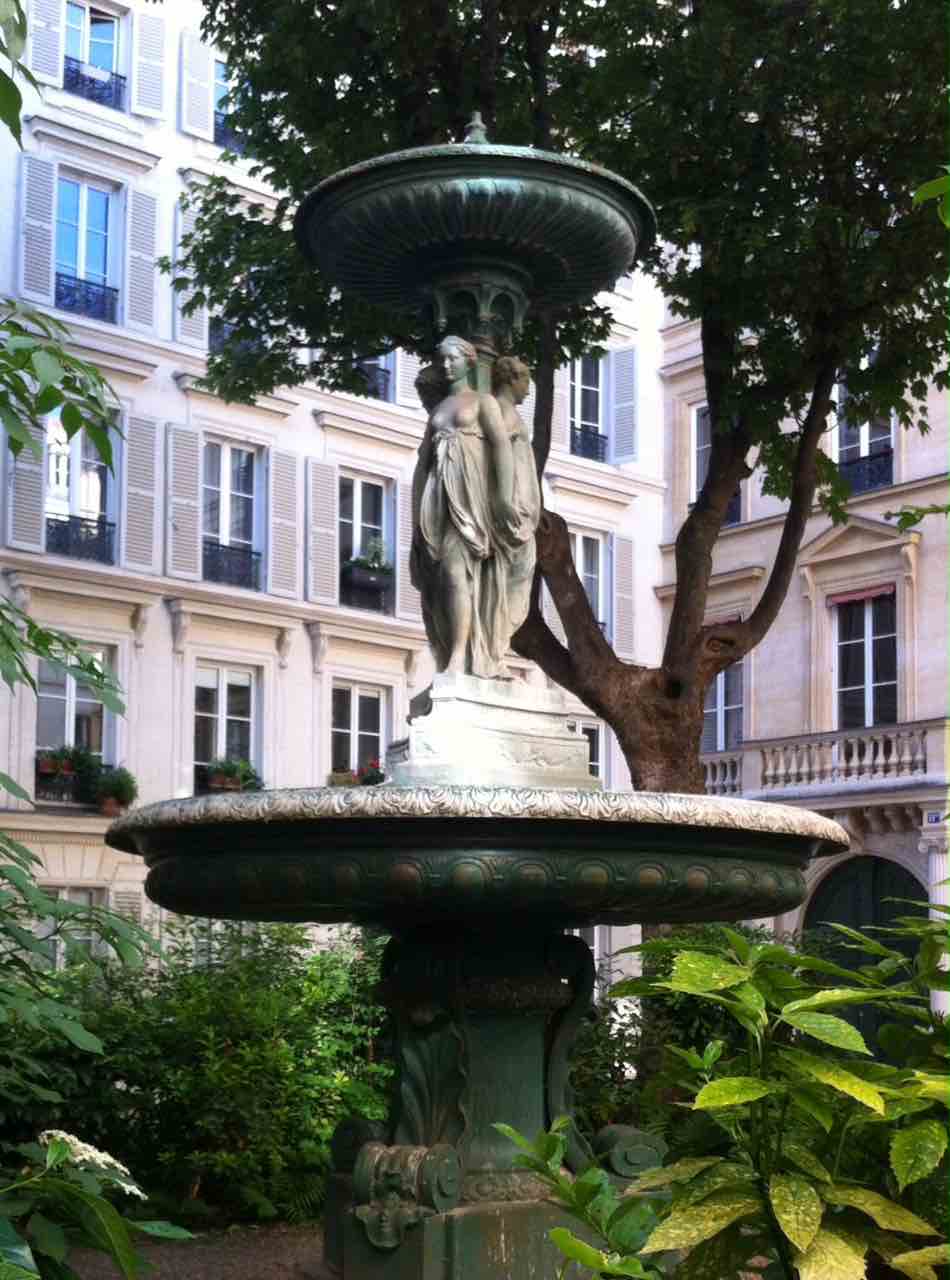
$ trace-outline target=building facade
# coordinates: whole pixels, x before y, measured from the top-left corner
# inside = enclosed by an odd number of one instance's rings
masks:
[[[31,0],[27,60],[42,89],[26,91],[23,152],[0,134],[0,173],[12,212],[0,228],[0,291],[41,307],[69,325],[71,351],[101,368],[121,404],[111,473],[79,435],[68,442],[54,414],[47,423],[42,460],[2,450],[0,556],[4,592],[42,622],[68,630],[100,653],[125,690],[126,715],[113,716],[76,683],[39,668],[39,692],[0,690],[0,766],[36,797],[35,807],[7,799],[4,826],[41,855],[48,883],[68,895],[145,915],[141,864],[104,847],[105,820],[41,771],[44,750],[81,744],[137,776],[140,803],[204,790],[213,760],[247,758],[268,786],[310,786],[383,757],[388,740],[403,734],[409,700],[432,675],[417,596],[408,578],[410,480],[425,419],[413,385],[419,362],[405,351],[364,363],[369,395],[330,394],[311,384],[261,397],[253,406],[225,405],[200,385],[209,346],[228,341],[226,329],[201,310],[186,317],[155,258],[172,254],[190,226],[178,203],[186,187],[223,172],[244,200],[268,206],[275,199],[242,158],[223,163],[223,147],[238,145],[222,107],[228,67],[200,38],[199,0],[158,7],[141,0]],[[903,535],[883,515],[901,504],[942,500],[947,440],[947,397],[933,396],[930,436],[895,435],[889,424],[874,424],[829,443],[856,480],[850,525],[834,530],[817,514],[810,524],[796,583],[771,634],[742,666],[720,676],[707,707],[706,766],[710,791],[805,803],[845,820],[855,841],[852,855],[816,870],[815,894],[848,896],[857,877],[875,894],[880,861],[914,876],[922,894],[945,863],[946,531],[938,516]],[[625,277],[609,299],[616,320],[606,356],[579,360],[558,373],[545,502],[569,521],[578,569],[599,619],[621,658],[657,663],[672,589],[672,539],[702,480],[708,437],[697,326],[671,319],[649,281]],[[752,479],[741,486],[717,551],[709,618],[726,618],[752,607],[780,533],[781,509]],[[575,703],[571,723],[589,739],[591,768],[612,789],[630,785],[612,734]],[[631,935],[601,930],[595,948],[605,954]],[[514,678],[543,682],[541,673],[513,655]],[[778,922],[785,929],[806,921],[808,908]]]

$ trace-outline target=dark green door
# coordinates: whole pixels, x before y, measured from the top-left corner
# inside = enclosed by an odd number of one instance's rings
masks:
[[[887,900],[899,898],[926,904],[927,891],[913,875],[895,862],[872,856],[861,856],[849,860],[831,872],[819,885],[806,908],[805,929],[820,931],[826,922],[835,922],[863,931],[869,926],[888,926],[899,915],[926,915],[926,905],[915,906]],[[844,1009],[834,1011],[848,1017],[861,1031],[871,1049],[876,1046],[876,1028],[887,1018],[875,1009],[858,1008],[846,1013]],[[835,945],[832,959],[849,968],[873,962],[873,957]],[[914,954],[914,944],[882,935],[881,942],[910,956]],[[828,941],[835,937],[834,931],[826,930]]]

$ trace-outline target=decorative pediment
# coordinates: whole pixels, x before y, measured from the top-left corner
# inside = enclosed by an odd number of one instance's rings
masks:
[[[829,527],[801,548],[798,559],[799,568],[815,567],[823,563],[885,551],[889,551],[899,556],[908,548],[916,545],[920,539],[919,533],[912,531],[902,532],[890,523],[852,514],[847,524]]]

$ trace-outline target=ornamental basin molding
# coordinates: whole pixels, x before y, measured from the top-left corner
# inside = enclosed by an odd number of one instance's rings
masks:
[[[741,919],[778,915],[800,904],[807,894],[803,874],[811,859],[841,853],[849,847],[847,833],[834,821],[793,806],[706,796],[489,787],[377,787],[299,789],[226,794],[160,802],[129,813],[111,826],[105,838],[111,847],[144,857],[149,867],[146,889],[151,900],[176,913],[243,920],[375,924],[401,935],[423,928],[526,927],[554,930],[592,925]]]

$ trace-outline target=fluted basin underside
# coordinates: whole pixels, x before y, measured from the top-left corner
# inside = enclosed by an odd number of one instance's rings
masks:
[[[136,810],[113,824],[105,838],[112,847],[145,857],[148,864],[147,893],[158,904],[178,913],[245,920],[374,923],[398,932],[424,925],[503,924],[504,918],[562,928],[600,923],[683,922],[778,915],[805,900],[804,870],[811,858],[844,852],[849,840],[839,825],[812,812],[781,805],[701,796],[473,787],[407,788],[385,786],[231,793],[164,802]]]

